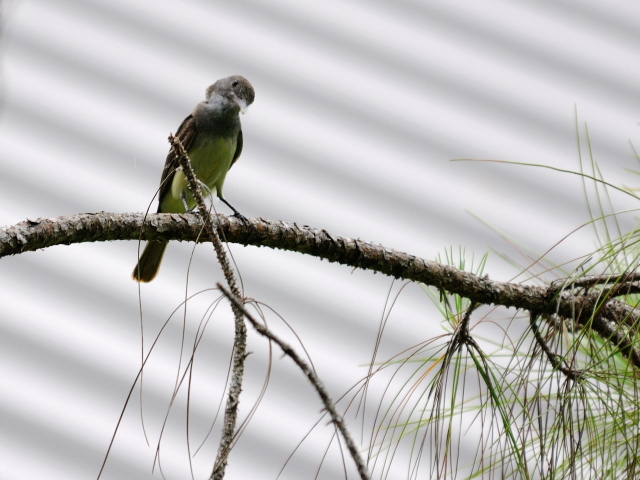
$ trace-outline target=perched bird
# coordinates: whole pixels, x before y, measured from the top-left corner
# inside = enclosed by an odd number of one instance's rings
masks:
[[[206,100],[198,104],[192,113],[181,124],[176,134],[187,152],[198,180],[204,185],[203,196],[215,195],[231,208],[236,216],[243,217],[223,196],[223,186],[228,171],[240,156],[243,146],[243,138],[239,115],[254,101],[255,92],[249,81],[244,77],[237,75],[218,80],[206,90]],[[172,148],[167,156],[160,184],[158,213],[184,213],[192,209],[196,202],[189,190],[186,177]],[[142,282],[150,282],[157,274],[168,242],[155,240],[148,242],[132,274],[133,279]]]

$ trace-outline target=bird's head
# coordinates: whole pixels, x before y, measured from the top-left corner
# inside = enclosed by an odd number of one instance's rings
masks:
[[[215,94],[228,98],[237,104],[241,112],[244,114],[248,106],[252,104],[255,98],[255,91],[250,82],[242,76],[238,75],[227,77],[217,81],[207,89],[206,94],[207,101]]]

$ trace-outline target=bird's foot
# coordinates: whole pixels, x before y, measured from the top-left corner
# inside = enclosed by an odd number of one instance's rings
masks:
[[[248,224],[249,222],[249,220],[243,215],[240,212],[236,211],[235,212],[232,216],[237,218],[241,220],[243,223]]]
[[[243,215],[225,199],[223,197],[219,197],[221,201],[227,205],[234,213],[233,216],[239,219],[244,223],[247,224],[248,222],[247,218]]]

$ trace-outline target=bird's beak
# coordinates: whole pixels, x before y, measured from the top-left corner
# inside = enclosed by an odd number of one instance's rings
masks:
[[[236,92],[232,92],[233,99],[240,109],[240,111],[243,115],[245,113],[248,107],[246,100],[244,99],[239,98],[235,93]]]
[[[246,111],[248,107],[248,106],[245,99],[240,99],[236,97],[236,102],[240,108],[241,113],[244,114]]]

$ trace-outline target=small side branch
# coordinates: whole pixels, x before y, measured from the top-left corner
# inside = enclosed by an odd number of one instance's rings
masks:
[[[551,283],[550,288],[555,288],[559,291],[563,288],[568,288],[572,289],[579,288],[587,288],[599,285],[617,285],[621,283],[632,284],[640,281],[640,273],[633,272],[614,275],[599,275],[585,276],[575,279],[569,278],[557,280]]]
[[[332,421],[342,436],[345,443],[355,463],[360,476],[361,480],[369,480],[369,474],[342,417],[338,413],[329,395],[325,389],[322,383],[313,370],[308,366],[306,362],[299,357],[293,348],[279,338],[263,325],[256,320],[246,309],[239,299],[232,294],[220,284],[216,285],[235,307],[241,311],[257,332],[275,343],[280,347],[284,354],[291,358],[307,377],[316,390],[330,416]]]
[[[572,380],[576,381],[582,378],[582,373],[581,371],[568,368],[564,365],[562,356],[553,352],[542,335],[538,328],[537,321],[539,314],[535,312],[530,312],[530,324],[537,343],[546,355],[553,368],[561,372]]]

